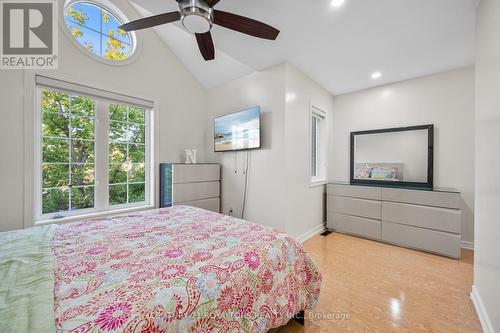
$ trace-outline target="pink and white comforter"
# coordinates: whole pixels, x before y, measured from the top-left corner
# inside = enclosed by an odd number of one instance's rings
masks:
[[[305,251],[294,239],[274,229],[191,207],[178,206],[169,208],[59,226],[51,243],[56,258],[55,281],[55,313],[57,330],[63,332],[262,332],[286,324],[290,317],[302,310],[315,308],[319,295],[322,276]]]

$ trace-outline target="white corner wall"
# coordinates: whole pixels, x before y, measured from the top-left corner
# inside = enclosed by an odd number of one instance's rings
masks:
[[[285,145],[286,157],[285,161],[286,173],[286,233],[303,240],[311,231],[323,231],[325,219],[325,201],[326,185],[312,187],[310,177],[310,110],[311,104],[325,112],[328,120],[332,116],[333,104],[333,96],[327,91],[295,67],[288,64],[286,68],[286,92],[288,96],[286,105],[285,134]],[[328,122],[327,131],[331,130]]]
[[[474,238],[474,86],[474,67],[461,69],[401,82],[353,93],[338,96],[334,98],[330,152],[329,171],[330,179],[337,181],[348,181],[350,160],[350,132],[355,131],[428,124],[435,124],[434,183],[436,187],[455,188],[462,192],[463,202],[463,212],[462,241],[472,242]]]
[[[251,107],[261,106],[262,149],[249,151],[250,170],[248,176],[248,193],[245,219],[255,222],[283,229],[285,225],[285,179],[284,175],[285,163],[284,139],[285,116],[285,66],[281,65],[261,72],[256,72],[241,78],[208,90],[208,102],[209,118],[207,131],[209,140],[208,147],[213,152],[213,118],[238,111]],[[217,161],[222,164],[222,173],[221,208],[223,214],[229,214],[231,208],[235,217],[241,217],[244,190],[246,151],[235,152],[213,153],[212,160]]]
[[[309,173],[309,118],[311,102],[328,113],[332,110],[333,96],[290,64],[284,64],[273,68],[251,74],[244,77],[211,89],[208,93],[208,102],[210,113],[209,137],[211,150],[213,147],[213,133],[212,122],[215,117],[258,105],[262,107],[262,149],[250,151],[250,171],[248,177],[248,194],[245,218],[251,221],[279,228],[302,240],[313,232],[322,231],[324,222],[324,198],[325,186],[311,187]],[[232,208],[235,216],[241,217],[245,174],[244,169],[247,152],[214,153],[213,158],[222,164],[222,212],[227,215]],[[293,93],[294,98],[285,98]]]
[[[476,44],[476,112],[475,116],[476,136],[475,220],[475,244],[473,300],[485,333],[500,332],[500,200],[500,136],[500,45],[499,41],[500,31],[500,2],[496,0],[481,0],[477,11]]]
[[[206,125],[208,121],[206,107],[206,91],[193,77],[153,31],[142,31],[137,34],[140,41],[139,57],[130,65],[122,66],[111,66],[96,61],[83,53],[72,44],[60,26],[59,37],[59,69],[55,71],[48,70],[44,73],[49,76],[53,73],[64,74],[77,80],[81,78],[87,81],[94,82],[111,91],[118,92],[123,91],[136,93],[139,97],[148,98],[159,101],[159,156],[160,162],[177,162],[182,161],[184,149],[188,148],[200,150],[200,160],[204,159],[207,145]],[[0,112],[2,121],[0,123],[0,155],[2,159],[0,169],[0,232],[23,228],[24,136],[23,102],[24,94],[23,70],[0,70]],[[139,16],[128,2],[115,0],[121,9],[131,20]],[[187,128],[193,129],[186,133]]]

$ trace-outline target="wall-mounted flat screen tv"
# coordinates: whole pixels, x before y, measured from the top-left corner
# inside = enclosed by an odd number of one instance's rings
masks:
[[[215,152],[221,152],[243,150],[256,149],[261,148],[260,110],[260,107],[255,107],[235,113],[219,117],[214,120],[214,128]]]

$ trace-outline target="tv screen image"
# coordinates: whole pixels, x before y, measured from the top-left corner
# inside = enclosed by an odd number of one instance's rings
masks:
[[[216,118],[214,121],[214,129],[215,151],[220,152],[240,150],[257,149],[261,147],[260,136],[260,107],[255,107],[246,110],[231,114]]]

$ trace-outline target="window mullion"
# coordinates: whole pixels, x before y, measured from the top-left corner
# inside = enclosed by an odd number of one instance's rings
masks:
[[[68,138],[67,142],[68,148],[68,177],[69,175],[68,184],[68,212],[72,212],[72,192],[73,194],[72,187],[72,150],[73,146],[72,139],[72,97],[70,94],[68,97]]]
[[[109,130],[108,107],[109,103],[102,100],[96,100],[96,120],[97,124],[96,142],[96,159],[95,163],[96,181],[96,198],[95,203],[98,210],[108,209],[108,186],[109,181],[108,164],[109,136],[108,134]]]
[[[321,139],[321,127],[322,119],[318,117],[317,119],[316,117],[316,177],[322,177],[322,174],[320,174],[320,170],[322,169],[321,162],[321,155],[322,149],[321,145],[322,143],[320,137]]]
[[[145,166],[145,199],[147,203],[152,203],[151,192],[152,185],[155,180],[150,176],[153,174],[151,168],[154,167],[152,161],[152,152],[153,146],[151,137],[152,133],[152,125],[151,112],[145,112],[145,143],[144,141],[145,147],[145,158],[144,162]]]

